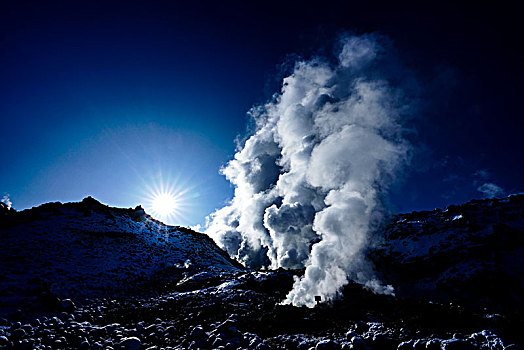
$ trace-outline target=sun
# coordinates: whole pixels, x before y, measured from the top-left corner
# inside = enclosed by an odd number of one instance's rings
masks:
[[[152,209],[154,213],[161,217],[168,217],[172,215],[177,209],[177,198],[173,195],[169,193],[162,193],[157,195],[153,198],[152,205]]]
[[[187,221],[192,209],[194,205],[193,201],[198,193],[195,186],[186,181],[182,181],[173,176],[165,176],[165,174],[159,174],[156,178],[145,181],[141,191],[141,201],[144,205],[144,209],[155,219],[159,220],[168,225],[180,225],[180,222]]]
[[[146,205],[146,211],[149,211],[154,218],[159,219],[165,223],[173,224],[177,218],[179,218],[186,204],[186,200],[182,194],[182,193],[172,190],[168,190],[164,189],[159,191],[151,191],[148,202]]]

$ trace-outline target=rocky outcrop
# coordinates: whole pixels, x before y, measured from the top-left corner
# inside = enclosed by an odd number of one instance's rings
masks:
[[[394,285],[397,297],[410,297],[441,302],[453,302],[474,307],[487,307],[496,312],[523,312],[524,308],[522,297],[524,293],[524,195],[514,195],[509,197],[500,199],[474,200],[462,205],[452,205],[440,210],[403,214],[395,216],[381,234],[381,240],[369,254],[384,282]]]
[[[30,209],[0,217],[0,301],[1,309],[32,305],[49,304],[51,299],[125,295],[140,292],[141,285],[150,278],[166,269],[173,269],[190,265],[195,269],[242,270],[241,265],[231,259],[209,237],[186,228],[166,225],[148,216],[141,207],[126,209],[114,208],[104,205],[89,196],[80,203],[49,203]]]

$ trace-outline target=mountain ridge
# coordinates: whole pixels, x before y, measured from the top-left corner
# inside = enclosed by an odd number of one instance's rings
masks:
[[[487,305],[500,312],[502,308],[506,312],[524,311],[524,306],[519,295],[524,295],[524,195],[520,194],[497,199],[472,200],[460,205],[451,205],[441,209],[400,214],[393,216],[383,229],[380,236],[381,241],[374,245],[369,254],[384,282],[393,284],[399,296],[424,298],[447,302],[455,302],[475,306]]]
[[[280,304],[296,280],[305,270],[254,271],[245,269],[233,260],[206,235],[183,227],[165,225],[146,214],[143,208],[111,208],[89,197],[77,203],[49,203],[19,212],[0,213],[0,331],[0,348],[75,349],[79,348],[114,349],[164,348],[185,349],[351,349],[355,350],[386,349],[440,349],[444,350],[471,349],[521,349],[520,331],[524,325],[522,318],[524,235],[524,194],[495,199],[476,200],[435,210],[399,214],[389,217],[382,228],[373,234],[366,253],[378,277],[395,288],[395,296],[375,294],[366,287],[352,281],[341,290],[337,299],[324,301],[312,309]]]
[[[133,209],[113,208],[102,204],[91,197],[87,197],[83,201],[63,204],[59,202],[45,204],[18,212],[12,210],[0,217],[0,267],[0,277],[4,282],[0,288],[0,297],[4,305],[17,305],[21,303],[38,301],[39,293],[46,290],[59,297],[86,297],[119,295],[132,292],[143,280],[164,269],[191,264],[196,268],[213,268],[227,270],[244,269],[241,265],[230,258],[207,236],[187,228],[166,225],[150,216],[139,206]]]

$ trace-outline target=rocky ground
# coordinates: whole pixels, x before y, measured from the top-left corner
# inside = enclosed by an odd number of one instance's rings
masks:
[[[522,349],[522,292],[524,196],[513,196],[505,199],[478,201],[434,211],[398,215],[392,218],[368,253],[382,279],[395,286],[396,296],[378,295],[355,283],[346,286],[337,300],[321,304],[312,309],[281,304],[292,285],[294,276],[300,276],[304,271],[247,271],[224,255],[211,241],[202,235],[182,228],[168,227],[150,219],[140,208],[120,210],[106,207],[90,199],[74,204],[51,204],[21,214],[5,210],[0,217],[1,263],[0,348],[5,349],[360,349]],[[123,263],[125,268],[117,281],[110,279]],[[105,256],[112,262],[98,265],[97,260]],[[32,255],[17,261],[24,251]],[[78,268],[64,270],[76,261]],[[99,286],[112,286],[107,291]]]
[[[444,305],[373,294],[355,283],[346,287],[343,299],[312,309],[288,306],[279,304],[292,285],[294,271],[249,272],[199,271],[189,268],[171,268],[144,282],[144,288],[149,288],[149,295],[120,298],[85,299],[80,301],[58,300],[46,310],[29,315],[22,309],[10,315],[9,320],[2,319],[0,329],[0,346],[9,349],[64,349],[69,348],[104,349],[348,349],[519,349],[518,337],[523,321],[483,311],[465,309],[457,305]]]

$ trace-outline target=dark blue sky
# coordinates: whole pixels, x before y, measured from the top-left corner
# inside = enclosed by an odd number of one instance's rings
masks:
[[[234,154],[236,136],[246,134],[249,107],[265,101],[276,91],[287,67],[284,63],[296,56],[330,55],[337,36],[343,32],[362,33],[376,30],[392,39],[402,60],[413,70],[421,82],[422,109],[419,116],[408,125],[416,129],[414,160],[393,192],[392,205],[399,211],[430,209],[492,194],[506,194],[523,191],[522,135],[524,131],[521,104],[524,76],[524,53],[517,10],[499,2],[497,8],[438,3],[422,4],[336,1],[328,2],[216,2],[100,1],[80,2],[17,1],[0,3],[0,197],[8,196],[17,210],[52,201],[76,201],[90,195],[109,205],[128,207],[147,201],[152,189],[163,184],[189,190],[184,195],[185,209],[172,223],[187,225],[203,223],[204,217],[232,197],[232,189],[218,171]]]

